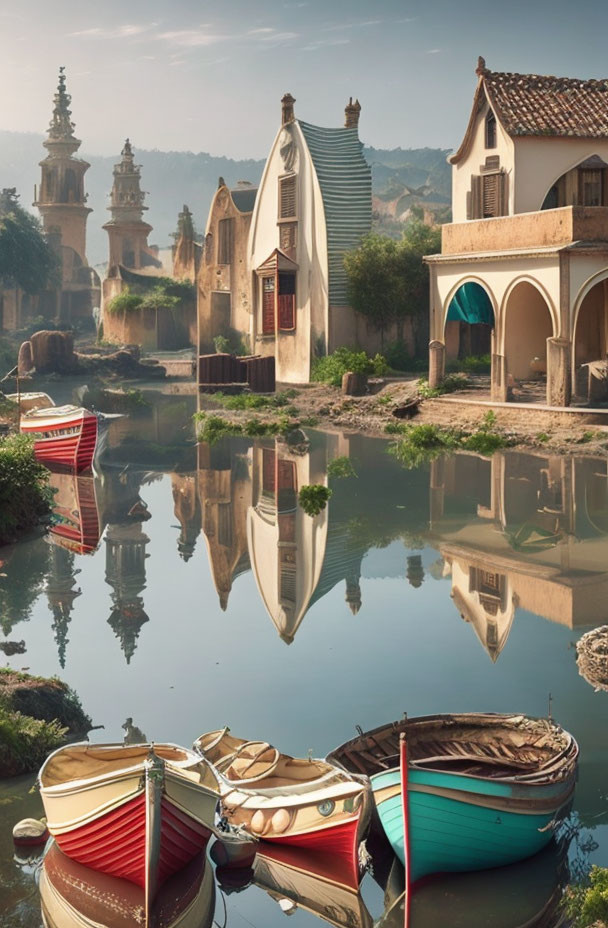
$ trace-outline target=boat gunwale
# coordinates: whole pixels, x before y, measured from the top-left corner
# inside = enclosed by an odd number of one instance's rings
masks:
[[[75,790],[82,791],[95,788],[104,783],[131,777],[139,771],[143,771],[149,753],[136,763],[116,770],[89,777],[82,777],[50,785],[43,785],[43,778],[44,772],[50,763],[57,755],[66,750],[76,748],[95,748],[108,749],[127,748],[131,749],[146,748],[150,751],[157,747],[168,747],[183,751],[187,756],[186,761],[168,761],[160,755],[156,755],[162,760],[165,766],[169,765],[179,770],[187,770],[200,764],[202,759],[193,751],[178,744],[167,742],[158,743],[148,742],[126,745],[122,742],[96,744],[86,741],[68,743],[58,748],[49,755],[39,770],[37,777],[37,783],[41,792],[57,795],[64,791],[71,792]]]
[[[337,757],[345,754],[350,747],[355,753],[364,739],[390,731],[399,734],[407,731],[407,726],[414,726],[418,723],[448,722],[447,727],[486,720],[488,725],[479,727],[491,727],[492,723],[506,722],[510,720],[521,719],[532,722],[547,723],[558,733],[566,737],[566,745],[550,759],[550,768],[529,773],[509,774],[498,777],[486,776],[431,767],[411,760],[408,765],[410,769],[441,774],[447,774],[476,781],[530,786],[551,785],[562,780],[566,780],[574,775],[580,751],[579,746],[574,737],[553,720],[529,716],[522,713],[441,713],[423,716],[407,717],[364,731],[333,749],[326,757],[329,763],[334,763],[350,773]],[[370,774],[358,774],[370,778],[387,773],[397,768],[397,763],[384,770],[380,770]]]

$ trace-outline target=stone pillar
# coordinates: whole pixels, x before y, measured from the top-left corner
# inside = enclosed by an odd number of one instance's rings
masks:
[[[437,340],[432,340],[429,344],[429,385],[432,389],[438,387],[443,381],[445,373],[445,347],[443,343]]]
[[[547,341],[547,404],[553,406],[569,406],[571,399],[570,358],[571,344],[569,339],[550,337]]]
[[[31,342],[29,340],[23,342],[20,347],[18,355],[18,373],[19,377],[25,376],[31,372],[34,367]]]
[[[506,357],[499,354],[493,353],[491,359],[491,400],[497,402],[506,402],[508,395],[507,368]]]

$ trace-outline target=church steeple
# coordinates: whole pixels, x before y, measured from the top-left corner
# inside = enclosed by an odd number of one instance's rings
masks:
[[[122,149],[120,162],[116,163],[113,170],[113,183],[110,196],[110,204],[108,208],[111,213],[111,218],[103,227],[109,234],[109,253],[108,272],[111,277],[113,268],[119,265],[136,270],[147,265],[159,266],[159,262],[151,255],[147,240],[152,227],[143,220],[143,212],[149,208],[144,203],[146,194],[141,189],[141,166],[135,163],[133,148],[129,138],[127,138]]]
[[[71,97],[66,88],[65,66],[59,68],[59,80],[54,98],[54,108],[48,131],[49,138],[43,144],[49,150],[58,143],[64,144],[68,142],[73,152],[77,150],[81,143],[74,135],[75,126],[71,119],[71,112],[69,108],[71,103]]]
[[[45,233],[60,233],[60,243],[62,247],[72,249],[76,254],[76,264],[87,266],[86,251],[86,221],[91,209],[86,205],[87,197],[84,187],[84,176],[89,167],[88,162],[73,156],[82,143],[75,136],[70,107],[71,98],[66,88],[65,68],[61,67],[47,139],[42,143],[49,154],[39,163],[42,170],[40,187],[36,193],[34,205],[40,210]],[[65,260],[64,254],[63,269],[64,284],[69,280],[67,276],[74,262]]]

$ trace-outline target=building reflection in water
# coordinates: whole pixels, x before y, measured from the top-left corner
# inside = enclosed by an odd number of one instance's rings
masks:
[[[150,540],[143,530],[142,523],[151,517],[147,508],[140,495],[141,482],[144,475],[140,472],[115,470],[104,472],[104,520],[107,525],[105,535],[106,557],[106,582],[111,588],[112,609],[108,622],[119,642],[128,664],[137,648],[137,641],[142,627],[149,619],[144,607],[142,594],[146,587],[146,547]]]
[[[606,561],[606,536],[608,532],[608,465],[605,459],[560,457],[505,451],[486,459],[469,453],[433,460],[430,471],[430,509],[429,540],[441,553],[452,582],[452,599],[463,619],[470,623],[492,660],[496,661],[507,641],[518,608],[570,627],[600,625],[608,616],[608,565]]]

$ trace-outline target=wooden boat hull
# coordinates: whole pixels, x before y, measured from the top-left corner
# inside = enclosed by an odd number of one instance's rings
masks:
[[[215,908],[215,883],[212,869],[203,852],[165,883],[151,906],[147,906],[144,891],[129,881],[109,876],[70,860],[53,841],[46,854],[40,874],[39,887],[41,902],[41,912],[45,928],[97,928],[102,925],[106,928],[131,928],[135,925],[145,928],[208,928],[212,925]]]
[[[536,854],[550,842],[553,834],[551,824],[571,801],[575,782],[555,784],[551,787],[532,787],[533,795],[518,799],[517,790],[501,789],[502,784],[470,778],[474,782],[463,784],[463,778],[435,772],[410,770],[408,795],[412,860],[412,882],[430,873],[479,870],[507,865]],[[400,770],[396,769],[370,778],[380,819],[387,837],[399,859],[404,862],[404,837]]]
[[[400,758],[396,752],[401,734],[407,741],[407,806],[410,856],[408,877],[410,883],[432,873],[468,871],[503,866],[536,854],[551,840],[554,823],[566,814],[573,798],[579,749],[574,738],[553,722],[520,716],[467,713],[400,720],[365,733],[338,747],[328,758],[346,768],[368,773],[379,818],[387,838],[401,862],[405,864],[404,835],[404,812]]]
[[[253,781],[229,779],[215,765],[216,755],[201,746],[204,740],[216,734],[218,745],[228,733],[214,733],[198,738],[194,746],[206,760],[217,781],[223,812],[231,824],[241,827],[264,842],[302,849],[312,853],[329,853],[337,856],[347,864],[354,880],[359,880],[359,845],[367,833],[373,804],[368,782],[323,761],[294,758],[284,755],[262,742],[246,742],[228,736],[231,746],[261,745],[260,750],[264,755],[264,747],[277,757],[281,775]],[[317,776],[306,778],[309,763]]]
[[[41,414],[34,417],[22,416],[20,424],[21,433],[31,435],[34,439],[34,452],[37,459],[43,463],[56,464],[82,471],[91,467],[96,449],[98,433],[98,419],[96,415],[86,410],[75,408],[73,412],[68,412],[64,415],[55,414],[45,417]]]
[[[50,832],[61,850],[74,861],[114,877],[128,880],[145,890],[147,900],[153,900],[159,886],[207,847],[214,824],[218,795],[204,783],[208,773],[193,754],[191,766],[177,768],[154,753],[148,755],[140,749],[138,756],[124,746],[88,746],[95,757],[105,749],[117,756],[124,750],[124,766],[109,774],[87,779],[82,778],[45,787],[44,766],[40,774],[42,796]],[[59,751],[72,751],[80,746],[69,746]],[[166,746],[155,746],[154,751],[162,751]]]

